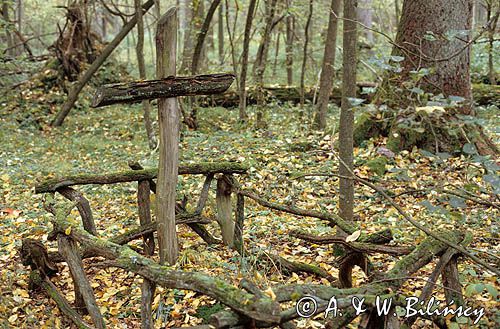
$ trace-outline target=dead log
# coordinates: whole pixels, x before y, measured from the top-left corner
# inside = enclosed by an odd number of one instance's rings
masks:
[[[391,246],[381,245],[355,241],[351,242],[346,242],[344,238],[332,235],[318,236],[313,235],[298,231],[291,231],[289,235],[312,243],[319,244],[336,244],[344,246],[353,251],[361,253],[367,253],[371,254],[376,253],[380,253],[394,255],[406,255],[410,253],[413,249],[412,247],[402,246]]]
[[[300,103],[301,94],[299,88],[291,86],[264,86],[262,89],[266,102],[278,101],[282,103],[289,102],[296,104]],[[239,95],[234,89],[221,94],[200,97],[200,105],[205,107],[220,106],[229,108],[232,107],[237,107],[239,103]],[[363,88],[374,88],[377,83],[369,82],[358,82],[357,97],[362,99],[371,100],[370,95],[371,94],[363,93]],[[257,104],[258,91],[256,86],[250,86],[247,91],[247,104]],[[340,105],[341,97],[341,92],[340,88],[336,87],[332,91],[329,97],[330,101]],[[315,88],[308,87],[305,91],[304,96],[305,100],[313,101],[315,93],[317,94]]]
[[[59,251],[68,265],[72,276],[75,289],[75,301],[77,301],[77,293],[81,294],[81,298],[96,328],[101,329],[105,329],[105,323],[96,301],[95,296],[83,269],[83,263],[77,250],[77,246],[73,239],[65,234],[67,232],[61,232],[58,236],[58,241]]]
[[[97,90],[91,106],[95,108],[120,103],[133,103],[151,99],[176,97],[181,96],[208,95],[224,93],[236,78],[233,74],[212,74],[210,75],[201,75],[186,77],[176,77],[170,76],[164,79],[143,81],[138,81],[127,83],[120,83],[104,85]]]
[[[39,275],[51,277],[55,275],[59,271],[54,261],[51,260],[44,245],[39,241],[30,238],[22,239],[22,244],[20,252],[20,257],[24,266],[30,266],[32,271],[39,271]],[[34,288],[31,281],[30,284],[30,289]]]
[[[155,284],[147,279],[143,279],[141,286],[141,316],[142,322],[141,324],[143,328],[148,328],[152,327],[154,322],[152,318],[152,305],[155,289]],[[143,180],[138,181],[137,198],[139,221],[141,226],[153,223],[151,219],[150,196],[150,180]],[[155,245],[153,232],[143,236],[144,255],[150,256],[154,255]]]
[[[92,329],[96,327],[94,327],[86,323],[82,318],[71,306],[65,297],[58,291],[56,287],[46,276],[42,275],[39,271],[35,270],[30,273],[30,282],[32,282],[43,289],[49,298],[55,301],[58,307],[64,315],[74,323],[78,329]]]
[[[44,193],[53,192],[62,187],[91,184],[110,184],[156,179],[159,171],[156,167],[150,169],[125,171],[106,174],[83,174],[57,178],[47,180],[35,186],[35,193]],[[236,162],[218,162],[214,163],[207,162],[183,165],[179,166],[179,175],[191,174],[193,175],[202,174],[206,175],[218,173],[231,174],[244,174],[247,170],[249,166]]]
[[[259,298],[233,286],[220,279],[211,277],[202,273],[177,271],[171,269],[167,266],[162,266],[147,258],[135,252],[126,246],[121,246],[103,239],[98,238],[76,227],[72,227],[66,220],[66,210],[57,210],[53,222],[60,235],[70,231],[69,237],[73,238],[87,248],[95,250],[101,256],[110,260],[109,265],[124,269],[140,275],[166,288],[186,289],[201,293],[213,298],[237,312],[253,319],[270,323],[279,323],[279,305],[266,296]]]
[[[80,214],[82,221],[84,229],[93,235],[97,235],[97,230],[94,221],[92,213],[89,202],[83,195],[83,194],[76,190],[70,187],[62,187],[56,190],[62,195],[69,200],[77,202],[77,208]]]

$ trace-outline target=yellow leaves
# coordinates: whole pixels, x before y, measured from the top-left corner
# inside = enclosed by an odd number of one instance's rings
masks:
[[[71,233],[71,226],[67,227],[69,228],[66,228],[65,232],[64,230],[65,235],[68,235],[68,237]]]
[[[276,296],[271,287],[268,287],[265,291],[264,289],[264,294],[268,296],[273,300],[276,300]]]
[[[11,324],[15,323],[18,318],[18,315],[16,314],[11,315],[8,319],[8,320]]]

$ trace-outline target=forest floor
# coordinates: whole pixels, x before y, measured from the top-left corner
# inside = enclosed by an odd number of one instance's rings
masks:
[[[29,270],[21,264],[17,249],[24,237],[38,238],[55,250],[55,243],[45,241],[51,229],[50,216],[43,208],[43,196],[34,194],[34,184],[50,177],[79,173],[101,173],[128,169],[128,160],[139,160],[144,167],[157,166],[157,154],[148,150],[139,106],[113,106],[103,109],[73,111],[60,129],[44,128],[40,130],[22,128],[8,116],[0,116],[0,256],[0,328],[66,328],[70,325],[61,315],[55,304],[41,293],[30,294],[27,289]],[[324,176],[296,178],[300,173],[336,173],[337,161],[334,152],[335,135],[310,132],[308,118],[312,117],[308,106],[302,113],[292,106],[271,104],[268,110],[268,129],[259,131],[237,124],[237,111],[219,108],[199,110],[200,131],[183,131],[181,150],[181,162],[232,160],[246,162],[251,168],[247,175],[237,177],[241,183],[258,191],[269,199],[310,209],[337,211],[337,178]],[[417,150],[391,155],[386,165],[378,163],[385,141],[381,138],[355,150],[356,173],[384,187],[412,217],[433,230],[444,227],[472,231],[475,239],[468,250],[479,252],[483,249],[498,255],[500,238],[499,209],[435,192],[446,184],[452,191],[464,189],[498,204],[498,164],[473,155],[454,157],[445,154],[435,155]],[[326,223],[312,218],[300,218],[262,208],[249,200],[246,206],[245,243],[256,254],[264,252],[278,253],[287,259],[316,264],[336,276],[332,247],[311,244],[289,236],[287,232],[295,228],[318,234],[332,232]],[[176,267],[191,271],[202,271],[237,284],[242,277],[252,278],[265,290],[267,285],[323,281],[311,275],[284,275],[276,268],[263,268],[251,260],[242,260],[235,252],[222,247],[209,247],[185,226],[179,226],[180,258]],[[140,278],[115,268],[101,270],[86,266],[99,303],[110,328],[138,328],[140,320]],[[111,236],[137,224],[136,183],[113,185],[79,187],[89,199],[99,233],[103,236]],[[355,214],[363,231],[372,232],[388,227],[393,229],[396,244],[416,244],[426,236],[406,221],[377,193],[361,185],[356,185]],[[159,289],[153,305],[158,321],[167,327],[198,324],[211,313],[222,308],[214,300],[188,291]],[[459,262],[460,277],[468,306],[485,308],[485,314],[477,328],[500,328],[499,279],[466,259]],[[401,288],[401,294],[417,296],[433,268],[434,262],[420,271]],[[203,183],[199,176],[180,178],[179,191],[187,196],[191,207]],[[500,112],[497,108],[493,111],[479,111],[479,115],[486,119],[488,132],[499,142]],[[52,280],[72,300],[69,271],[65,269]],[[386,255],[370,257],[374,264],[385,271],[398,259]],[[302,319],[297,324],[302,328],[322,328],[316,319]],[[355,286],[367,280],[361,271],[355,271]],[[219,236],[216,224],[209,224],[210,231]],[[213,192],[208,207],[214,209]],[[335,118],[333,114],[328,126],[333,127]],[[421,322],[421,326],[432,327],[429,323]],[[79,218],[75,210],[69,216]],[[412,193],[421,188],[428,192]],[[435,296],[444,297],[441,289]],[[465,322],[463,327],[474,327]]]

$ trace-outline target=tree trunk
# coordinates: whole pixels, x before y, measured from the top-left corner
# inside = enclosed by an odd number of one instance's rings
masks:
[[[342,98],[339,131],[339,154],[340,158],[339,169],[339,175],[348,177],[352,175],[353,167],[353,123],[354,119],[353,112],[353,107],[349,98],[356,98],[356,83],[357,31],[356,14],[357,0],[344,0],[344,18],[345,18],[343,30],[343,70],[342,93]],[[345,221],[352,222],[353,216],[354,180],[346,178],[340,178],[339,183],[339,214]]]
[[[188,72],[191,67],[192,69],[192,62],[194,50],[194,42],[195,42],[197,33],[201,30],[203,19],[203,13],[204,9],[203,0],[193,0],[191,5],[187,11],[191,14],[187,16],[190,17],[190,22],[189,26],[185,31],[184,42],[184,46],[182,56],[182,60],[180,69],[180,73],[184,73]]]
[[[136,52],[139,72],[139,76],[141,80],[146,80],[146,69],[143,50],[144,46],[144,29],[143,14],[141,8],[141,0],[134,0],[134,2],[137,20],[137,30],[138,36],[136,48]],[[152,125],[151,114],[151,108],[149,100],[145,100],[142,102],[144,114],[143,118],[147,136],[149,148],[153,151],[156,147],[156,142]]]
[[[490,24],[488,28],[488,71],[489,83],[492,85],[496,85],[496,76],[494,64],[494,51],[495,33],[499,18],[498,12],[494,17],[493,8],[494,10],[493,0],[486,1],[487,5],[487,20]],[[499,6],[497,5],[497,11]]]
[[[300,81],[300,96],[301,94],[300,103],[300,107],[303,108],[305,101],[305,81],[304,83],[305,77],[305,71],[306,67],[308,50],[309,38],[309,30],[311,22],[313,11],[313,0],[309,0],[309,10],[304,31],[304,41],[303,52],[301,72]]]
[[[294,17],[288,12],[286,19],[286,61],[287,79],[287,83],[290,87],[293,83],[293,38],[294,40],[293,21]],[[291,0],[287,0],[287,8],[289,9],[291,5]]]
[[[262,128],[266,126],[264,120],[264,105],[263,82],[267,63],[268,51],[271,37],[271,33],[277,2],[277,0],[272,0],[269,2],[265,2],[266,8],[266,21],[257,52],[256,59],[254,66],[255,79],[257,88],[257,102],[256,125],[258,128]]]
[[[362,24],[369,28],[372,28],[373,18],[373,7],[372,0],[359,0],[358,14],[359,20]],[[374,42],[373,33],[374,32],[370,30],[365,28],[366,29],[363,29],[365,37],[366,37],[366,40],[371,46]]]
[[[470,48],[473,2],[469,0],[454,3],[444,0],[404,0],[395,44],[392,55],[400,57],[401,72],[389,72],[374,98],[377,103],[385,103],[395,110],[384,115],[383,122],[375,117],[363,113],[358,121],[355,133],[357,143],[375,135],[381,134],[388,136],[387,146],[394,151],[409,149],[415,146],[435,152],[460,152],[465,143],[474,143],[480,153],[495,153],[499,150],[485,135],[481,128],[474,124],[465,124],[455,114],[474,115],[472,103],[472,91],[470,77]],[[441,94],[446,98],[440,102],[445,106],[454,99],[449,96],[457,96],[464,100],[459,105],[443,112],[437,111],[427,112],[418,110],[418,106],[426,106],[430,96]],[[396,111],[397,108],[405,110]]]
[[[224,7],[222,3],[219,7],[218,12],[218,28],[217,32],[218,48],[219,64],[222,65],[224,64],[224,12]]]
[[[336,51],[336,45],[338,22],[337,15],[338,17],[341,0],[332,0],[329,17],[328,29],[325,44],[324,54],[319,89],[317,111],[314,123],[317,129],[324,130],[326,126],[326,118],[330,94],[332,89],[334,74],[334,67]]]
[[[256,0],[250,0],[245,27],[244,34],[243,47],[241,63],[241,70],[240,85],[239,92],[240,90],[239,101],[239,121],[245,121],[248,116],[246,112],[246,81],[248,66],[248,58],[251,29],[256,6]]]
[[[113,51],[134,27],[137,21],[136,15],[125,24],[122,29],[110,43],[104,48],[99,57],[94,60],[91,65],[70,90],[67,98],[61,109],[51,123],[52,126],[61,126],[65,119],[76,102],[80,93],[84,87],[90,80],[95,73],[105,61]],[[148,0],[142,7],[145,12],[152,7],[154,0]]]
[[[198,34],[197,42],[193,53],[191,71],[194,76],[197,72],[198,66],[202,52],[202,48],[214,14],[221,1],[222,0],[213,0],[210,6],[202,26]]]
[[[5,37],[6,37],[8,52],[7,50],[7,55],[12,56],[16,55],[15,54],[14,40],[9,25],[4,28]],[[5,0],[4,0],[2,4],[2,17],[3,19],[6,23],[8,25],[10,24],[9,9],[9,1]]]

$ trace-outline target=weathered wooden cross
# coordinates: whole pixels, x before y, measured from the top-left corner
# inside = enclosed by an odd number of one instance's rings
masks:
[[[158,99],[158,117],[160,134],[159,145],[159,161],[156,198],[157,202],[157,214],[160,263],[166,262],[173,265],[178,257],[178,246],[175,219],[176,188],[178,176],[179,139],[179,128],[180,122],[178,105],[176,97],[181,96],[206,95],[221,93],[227,90],[235,78],[233,74],[221,74],[201,75],[189,77],[176,77],[177,12],[176,8],[172,6],[161,18],[158,23],[156,35],[156,68],[157,80],[131,82],[106,85],[99,88],[94,98],[92,106],[97,107],[120,103],[128,103],[139,102],[143,100]]]

